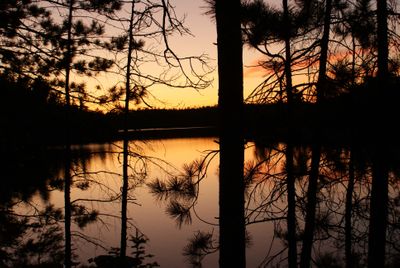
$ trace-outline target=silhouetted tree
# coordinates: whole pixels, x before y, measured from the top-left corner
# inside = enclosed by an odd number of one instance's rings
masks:
[[[292,30],[288,2],[287,0],[283,0],[283,20],[285,28],[285,32],[283,37],[285,45],[285,55],[284,68],[286,87],[286,92],[287,98],[289,131],[287,139],[286,158],[287,186],[287,199],[288,203],[287,220],[288,242],[288,259],[289,267],[293,268],[297,266],[297,248],[296,225],[296,207],[295,209],[296,198],[295,179],[293,169],[293,137],[292,137],[294,130],[292,125],[293,111],[293,106],[295,101],[292,82],[292,64],[291,41],[291,32]]]
[[[371,196],[370,211],[370,220],[368,258],[368,267],[381,267],[385,266],[385,256],[388,204],[388,182],[389,172],[386,158],[388,155],[386,150],[380,147],[376,147],[373,153],[372,160],[372,171],[373,169]],[[388,32],[388,13],[386,0],[377,0],[377,26],[378,66],[377,81],[382,87],[382,95],[390,90],[389,71],[388,67],[389,63]],[[381,116],[387,116],[386,112],[375,111],[379,113],[378,120],[381,120]],[[385,107],[381,99],[377,99],[378,107]],[[377,138],[383,138],[384,134],[378,131],[379,134]],[[382,124],[375,121],[376,127],[380,127]],[[387,111],[385,108],[383,111]]]
[[[317,197],[319,172],[321,153],[321,145],[315,140],[312,147],[312,155],[309,180],[309,183],[307,195],[307,204],[306,217],[304,231],[304,235],[301,255],[300,266],[303,267],[309,267],[311,259],[315,220],[315,213],[317,202]],[[320,42],[320,50],[318,78],[316,89],[317,91],[317,105],[322,105],[326,99],[324,91],[327,86],[327,69],[328,57],[329,39],[331,27],[332,0],[327,0],[325,3],[325,10],[323,24],[323,33]],[[318,140],[319,133],[318,128],[316,134]],[[320,121],[315,123],[319,125]]]
[[[243,84],[242,41],[240,25],[240,1],[215,0],[215,13],[217,29],[218,69],[219,88],[218,91],[218,107],[220,115],[219,127],[220,127],[219,141],[220,149],[220,165],[219,169],[220,183],[219,199],[220,213],[219,217],[220,231],[219,245],[220,253],[220,267],[245,267],[245,238],[244,215],[244,182],[243,178],[244,150],[243,121]]]
[[[100,2],[94,1],[90,2],[69,0],[71,1],[66,1],[52,2],[57,8],[66,8],[67,19],[65,23],[66,36],[63,40],[63,27],[59,27],[48,20],[49,25],[45,25],[47,30],[51,27],[56,27],[56,35],[62,39],[59,40],[63,53],[63,57],[60,61],[60,65],[64,71],[65,79],[62,83],[64,85],[65,101],[65,159],[64,180],[65,230],[65,267],[72,267],[72,261],[71,222],[71,217],[72,211],[70,191],[72,183],[71,168],[71,143],[70,124],[71,96],[71,90],[74,84],[70,83],[71,71],[73,64],[73,60],[76,55],[80,45],[88,44],[87,37],[94,33],[98,35],[103,34],[103,29],[94,19],[90,27],[86,27],[80,19],[74,24],[74,16],[77,9],[96,10],[106,10],[109,8],[119,8],[118,1],[106,1]],[[98,57],[95,61],[98,65],[92,63],[94,71],[100,65],[101,70],[105,70],[113,62],[103,61]],[[91,64],[83,60],[74,63],[80,72],[84,73]],[[56,38],[56,36],[50,36],[50,38]]]
[[[133,23],[135,7],[135,1],[131,1],[131,8],[128,32],[128,50],[126,70],[126,85],[125,90],[126,94],[125,98],[124,117],[124,128],[123,151],[123,180],[122,193],[121,220],[121,236],[120,253],[121,261],[123,262],[126,256],[127,223],[128,183],[129,179],[128,172],[128,159],[129,153],[128,148],[129,144],[128,135],[128,122],[129,106],[131,90],[130,79],[131,73],[130,69],[131,67],[133,48],[134,50],[133,29]]]
[[[340,3],[340,7],[336,7],[337,15],[340,20],[333,25],[333,33],[339,40],[339,44],[349,51],[350,59],[346,57],[338,59],[329,70],[333,76],[334,82],[340,88],[337,93],[347,93],[354,89],[355,85],[365,82],[365,78],[372,76],[374,68],[374,46],[376,38],[376,27],[371,4],[371,0],[358,0],[351,4]],[[369,51],[372,53],[365,53]]]
[[[310,11],[314,8],[314,13],[318,14],[320,8],[315,4],[315,1],[296,1],[294,4],[289,1],[282,1],[282,10],[268,5],[265,1],[259,0],[254,1],[247,1],[242,4],[243,11],[242,20],[243,30],[245,42],[251,47],[261,54],[264,59],[256,65],[266,69],[266,79],[254,89],[252,93],[247,97],[247,101],[259,103],[284,102],[298,102],[302,99],[302,95],[307,93],[312,85],[303,82],[298,84],[293,85],[293,78],[300,75],[303,71],[308,69],[315,56],[316,41],[312,40],[315,21],[316,19]]]
[[[190,32],[183,24],[183,19],[178,18],[171,3],[167,0],[161,1],[132,1],[124,3],[125,11],[119,11],[109,16],[109,24],[121,31],[119,36],[112,37],[110,42],[104,43],[104,47],[113,54],[117,62],[115,72],[123,76],[124,86],[115,85],[110,88],[108,95],[104,95],[100,98],[102,103],[107,105],[112,104],[111,108],[121,113],[122,120],[123,140],[122,150],[123,156],[122,172],[121,215],[121,235],[120,254],[122,261],[126,254],[127,224],[128,215],[127,206],[129,197],[130,179],[138,179],[134,171],[129,175],[131,160],[145,158],[130,150],[128,128],[138,128],[137,122],[132,122],[130,113],[132,104],[136,105],[143,104],[149,106],[148,98],[152,96],[150,92],[152,86],[161,85],[172,87],[190,87],[198,90],[209,85],[210,81],[204,77],[208,74],[207,67],[207,56],[189,56],[181,57],[169,44],[169,38],[174,34],[186,34]],[[153,72],[143,72],[141,65],[153,65]],[[160,38],[161,42],[156,43],[156,48],[153,41]],[[126,27],[118,28],[115,24],[121,24]],[[190,62],[190,67],[186,69],[186,62]],[[198,64],[202,67],[202,72],[198,71]]]

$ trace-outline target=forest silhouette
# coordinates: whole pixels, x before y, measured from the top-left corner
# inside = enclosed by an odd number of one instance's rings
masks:
[[[399,40],[399,11],[394,2],[383,0],[312,0],[280,1],[278,7],[264,0],[206,0],[207,10],[205,15],[215,22],[217,37],[218,106],[212,107],[173,109],[139,108],[147,105],[154,87],[163,86],[201,90],[211,86],[212,63],[206,55],[181,56],[171,44],[172,36],[191,34],[175,11],[173,1],[65,0],[2,0],[0,4],[0,84],[3,100],[0,110],[0,148],[3,155],[0,197],[0,267],[158,267],[157,257],[147,252],[148,237],[133,223],[131,206],[136,204],[135,189],[146,186],[156,200],[166,203],[166,213],[181,226],[191,223],[201,191],[211,161],[219,158],[218,229],[216,233],[199,230],[189,241],[182,253],[192,267],[201,267],[208,255],[218,253],[218,267],[248,267],[247,253],[251,250],[251,225],[273,222],[273,237],[282,243],[278,251],[268,250],[258,267],[397,267],[400,263],[399,191],[400,143],[396,122],[400,83]],[[185,166],[178,176],[164,168],[164,178],[148,178],[148,165],[169,166],[164,159],[154,159],[143,154],[137,143],[141,140],[164,139],[179,137],[215,137],[220,148]],[[263,81],[244,97],[243,54],[245,48],[261,55],[256,67],[265,70]],[[118,246],[114,247],[86,235],[83,230],[92,224],[105,222],[103,216],[116,219],[120,233]],[[103,160],[113,154],[121,165],[118,172],[107,170],[90,172],[90,161],[97,158]],[[78,240],[104,250],[82,264],[76,246]],[[99,85],[91,90],[88,82],[101,74],[112,74],[118,82],[108,88]],[[120,183],[117,192],[95,177],[100,174],[116,176]],[[118,210],[112,214],[95,209],[89,202],[118,204]],[[77,191],[85,192],[99,186],[105,195],[96,198],[76,197]],[[249,142],[254,143],[254,163],[245,163],[245,151]],[[51,198],[53,191],[63,192],[62,207],[56,207]],[[85,149],[85,144],[102,144],[96,152]],[[31,201],[38,196],[46,204],[42,207]],[[154,74],[141,66],[152,63]]]

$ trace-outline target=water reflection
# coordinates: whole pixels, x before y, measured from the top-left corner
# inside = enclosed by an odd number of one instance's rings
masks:
[[[343,146],[247,143],[245,173],[245,220],[247,231],[247,267],[287,266],[294,258],[295,266],[332,267],[371,267],[384,261],[387,267],[397,267],[400,263],[400,158],[396,146],[383,149],[372,146]],[[218,267],[218,151],[218,144],[211,138],[190,138],[151,141],[146,143],[131,143],[130,179],[127,209],[127,267],[157,267],[184,267],[189,266]],[[3,177],[0,198],[0,267],[62,267],[64,260],[64,174],[63,155],[58,148],[25,152],[10,152],[3,162]],[[73,147],[71,154],[71,211],[72,261],[79,267],[113,267],[118,261],[121,232],[122,143]]]

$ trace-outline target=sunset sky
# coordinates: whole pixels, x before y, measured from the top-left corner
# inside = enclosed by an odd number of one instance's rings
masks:
[[[177,17],[186,16],[185,24],[190,30],[193,36],[179,37],[174,39],[170,46],[181,56],[199,55],[204,53],[209,55],[212,58],[211,65],[216,68],[217,64],[216,29],[215,23],[211,17],[204,14],[207,11],[205,2],[201,0],[170,0],[176,8]],[[206,89],[199,91],[192,89],[181,89],[161,87],[156,87],[150,90],[152,93],[166,103],[153,103],[159,107],[183,108],[186,107],[216,105],[218,98],[218,84],[216,70],[213,76],[209,77],[214,79],[213,85]],[[245,75],[245,97],[261,80],[262,72],[253,72],[245,67],[244,71]],[[255,63],[260,55],[253,53],[246,48],[244,51],[244,64],[247,66]]]
[[[192,107],[213,106],[217,104],[218,100],[217,54],[217,47],[216,26],[213,18],[205,14],[207,10],[206,4],[204,0],[170,0],[170,3],[175,7],[175,11],[178,18],[185,18],[185,25],[190,31],[192,35],[185,35],[183,36],[176,34],[170,37],[170,47],[178,56],[182,57],[197,56],[205,54],[210,58],[209,65],[216,70],[207,77],[214,82],[208,88],[200,90],[196,90],[192,88],[173,88],[165,86],[155,85],[149,88],[150,97],[146,99],[147,103],[156,108],[185,108]],[[260,83],[263,81],[263,76],[269,73],[261,68],[250,68],[263,59],[260,54],[245,46],[243,51],[244,69],[244,97],[248,96],[251,91]],[[104,73],[86,82],[88,89],[93,89],[99,84],[101,88],[106,89],[116,84],[124,87],[124,79],[109,73]],[[141,70],[146,73],[157,76],[156,68],[161,69],[154,65]],[[279,1],[273,0],[268,3],[280,3]],[[140,106],[131,106],[131,110],[145,105]],[[161,42],[158,46],[163,46]]]
[[[216,43],[216,32],[215,25],[211,18],[203,13],[206,11],[204,1],[194,0],[173,0],[177,13],[179,17],[186,15],[185,24],[190,30],[193,36],[178,37],[173,40],[172,47],[180,56],[191,56],[200,55],[204,53],[208,54],[213,60],[211,63],[213,67],[217,65],[217,55],[216,46],[212,43]],[[162,87],[153,88],[151,92],[157,97],[166,102],[165,105],[169,107],[180,107],[215,105],[217,102],[217,77],[215,74],[214,77],[209,77],[214,79],[213,85],[206,89],[199,91],[189,88],[185,89],[181,89]],[[161,102],[159,105],[162,106]]]

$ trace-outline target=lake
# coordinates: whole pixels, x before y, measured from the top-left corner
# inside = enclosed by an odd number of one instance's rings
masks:
[[[198,137],[194,138],[177,138],[130,141],[128,223],[128,237],[136,237],[136,249],[132,241],[128,241],[127,255],[143,257],[141,265],[156,263],[162,267],[195,267],[184,254],[194,237],[207,237],[208,248],[200,248],[195,257],[205,267],[218,267],[218,184],[218,139],[213,137]],[[6,267],[55,267],[63,262],[64,194],[62,148],[52,148],[46,150],[21,154],[10,155],[4,164],[5,178],[1,193],[1,233],[0,264]],[[316,200],[312,245],[313,267],[344,267],[349,258],[361,267],[366,265],[371,205],[372,179],[374,159],[367,146],[340,146],[325,145],[320,147],[318,180],[314,193]],[[117,255],[121,233],[122,141],[108,144],[93,144],[72,146],[72,184],[71,188],[73,261],[80,267],[100,267],[89,261],[99,256],[112,256]],[[286,156],[290,147],[282,143],[271,144],[251,141],[246,143],[245,158],[246,201],[245,210],[248,239],[246,250],[247,267],[287,266],[287,219],[288,205]],[[306,201],[310,193],[309,178],[312,167],[313,147],[308,145],[292,145],[291,149],[293,156],[292,174],[295,179],[295,201],[296,249],[300,260],[309,208]],[[400,164],[394,154],[386,164],[389,171],[389,188],[386,262],[393,265],[399,262],[400,246],[400,192],[398,176]],[[193,192],[186,192],[185,181],[192,181]],[[181,217],[176,213],[179,208],[188,209]],[[205,163],[200,173],[196,169],[199,163]],[[145,238],[139,244],[137,238]]]

